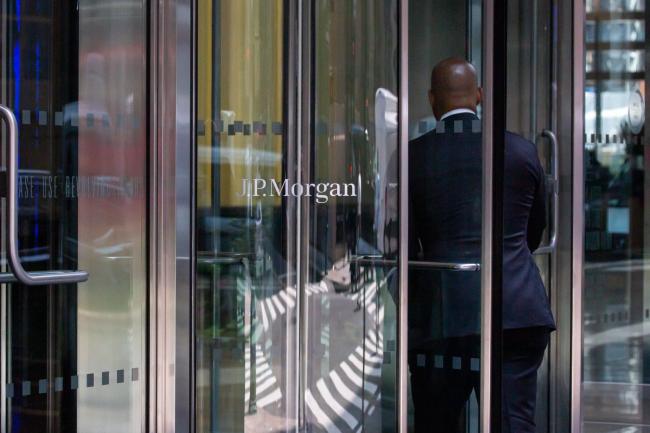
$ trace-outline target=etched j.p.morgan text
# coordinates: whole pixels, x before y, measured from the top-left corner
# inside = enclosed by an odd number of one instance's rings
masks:
[[[242,179],[240,197],[272,197],[276,196],[287,197],[314,197],[316,202],[320,204],[327,203],[330,198],[335,197],[357,197],[357,186],[353,183],[307,183],[303,184],[299,183],[289,183],[288,179],[279,182],[274,179],[266,179],[260,178],[246,179]]]

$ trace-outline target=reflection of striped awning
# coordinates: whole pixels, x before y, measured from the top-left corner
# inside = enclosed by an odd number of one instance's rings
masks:
[[[366,334],[363,342],[352,349],[333,370],[310,382],[305,392],[306,414],[307,421],[314,432],[322,431],[332,433],[357,432],[367,428],[368,416],[373,414],[379,407],[381,400],[381,385],[382,367],[384,360],[384,344],[381,329],[377,331],[369,330]],[[256,299],[257,323],[252,338],[255,343],[255,401],[258,408],[281,402],[283,394],[271,367],[272,363],[267,357],[264,341],[272,336],[273,326],[283,324],[283,319],[297,304],[297,290],[293,287],[288,287],[271,295]],[[322,280],[304,285],[304,295],[308,298],[338,298],[350,303],[353,314],[365,314],[374,322],[383,323],[384,309],[378,302],[379,284],[375,281],[369,281],[362,290],[352,293],[337,293],[330,282]],[[245,400],[247,408],[250,400],[250,376],[251,364],[250,349],[246,347],[246,371]],[[242,297],[246,290],[246,280],[240,280],[237,289]],[[324,326],[321,331],[325,341],[329,341],[330,326]],[[245,335],[249,335],[250,327],[242,323]]]
[[[265,356],[261,346],[257,343],[256,348],[255,389],[255,403],[258,408],[264,407],[281,400],[282,394],[279,385],[268,361]],[[245,351],[245,412],[248,408],[250,397],[250,374],[251,366],[250,347],[246,344]]]
[[[370,331],[366,336],[363,346],[358,346],[348,357],[326,376],[317,380],[315,386],[307,389],[305,398],[308,410],[308,419],[312,422],[312,426],[329,433],[357,432],[363,429],[364,415],[371,415],[379,404],[381,397],[381,368],[383,361],[383,336]]]

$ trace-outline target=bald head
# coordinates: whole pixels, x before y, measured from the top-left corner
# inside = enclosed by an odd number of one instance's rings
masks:
[[[431,75],[431,88],[429,91],[429,99],[434,115],[438,119],[447,112],[456,109],[465,108],[476,112],[477,106],[481,103],[482,95],[482,91],[478,85],[477,73],[474,67],[464,59],[460,58],[452,57],[439,62],[434,68]]]

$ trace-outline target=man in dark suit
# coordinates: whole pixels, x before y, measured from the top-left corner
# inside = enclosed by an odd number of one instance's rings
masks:
[[[476,113],[482,97],[474,67],[463,59],[451,58],[439,63],[432,72],[429,100],[438,123],[436,129],[409,143],[410,260],[463,263],[480,263],[482,215],[482,144],[481,123]],[[545,289],[532,255],[540,243],[546,223],[545,196],[545,178],[534,143],[507,132],[505,146],[503,321],[504,325],[503,391],[503,431],[507,433],[535,433],[534,420],[537,376],[554,322]],[[430,269],[411,269],[409,276],[409,362],[415,413],[415,432],[458,432],[463,409],[473,389],[478,393],[480,374],[480,272],[461,272]]]

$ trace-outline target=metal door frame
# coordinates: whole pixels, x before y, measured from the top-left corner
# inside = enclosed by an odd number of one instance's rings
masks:
[[[552,335],[549,351],[550,364],[549,433],[563,433],[567,431],[578,433],[582,431],[581,391],[582,387],[582,308],[584,213],[583,193],[584,185],[583,147],[584,121],[584,42],[585,7],[583,0],[564,2],[560,0],[553,3],[557,27],[556,56],[554,61],[557,71],[557,84],[556,95],[564,95],[570,103],[562,103],[558,98],[554,102],[556,130],[559,142],[559,222],[557,230],[557,249],[551,260],[551,283],[556,290],[550,295],[558,328]]]
[[[149,101],[151,129],[150,142],[151,155],[149,213],[149,257],[150,261],[149,278],[150,287],[149,320],[149,361],[148,416],[150,433],[188,433],[192,431],[194,408],[194,390],[192,314],[194,218],[194,165],[193,144],[195,127],[192,123],[194,90],[194,0],[151,0],[149,17],[150,93]]]
[[[572,285],[571,294],[572,298],[571,323],[571,374],[570,397],[571,411],[570,418],[572,433],[582,432],[582,381],[583,309],[584,239],[584,91],[585,51],[584,47],[585,5],[583,0],[573,0],[573,28],[572,61],[573,65],[572,76],[572,139],[573,157],[572,190],[573,194],[572,217],[573,224],[572,239]]]
[[[399,212],[398,217],[400,222],[398,271],[399,279],[399,304],[397,308],[397,409],[397,433],[408,433],[408,285],[408,266],[409,200],[409,188],[408,181],[403,180],[409,178],[408,137],[408,94],[409,25],[409,0],[399,0],[399,61],[398,84],[399,88],[398,103],[398,131],[399,166],[398,170],[399,196]]]

